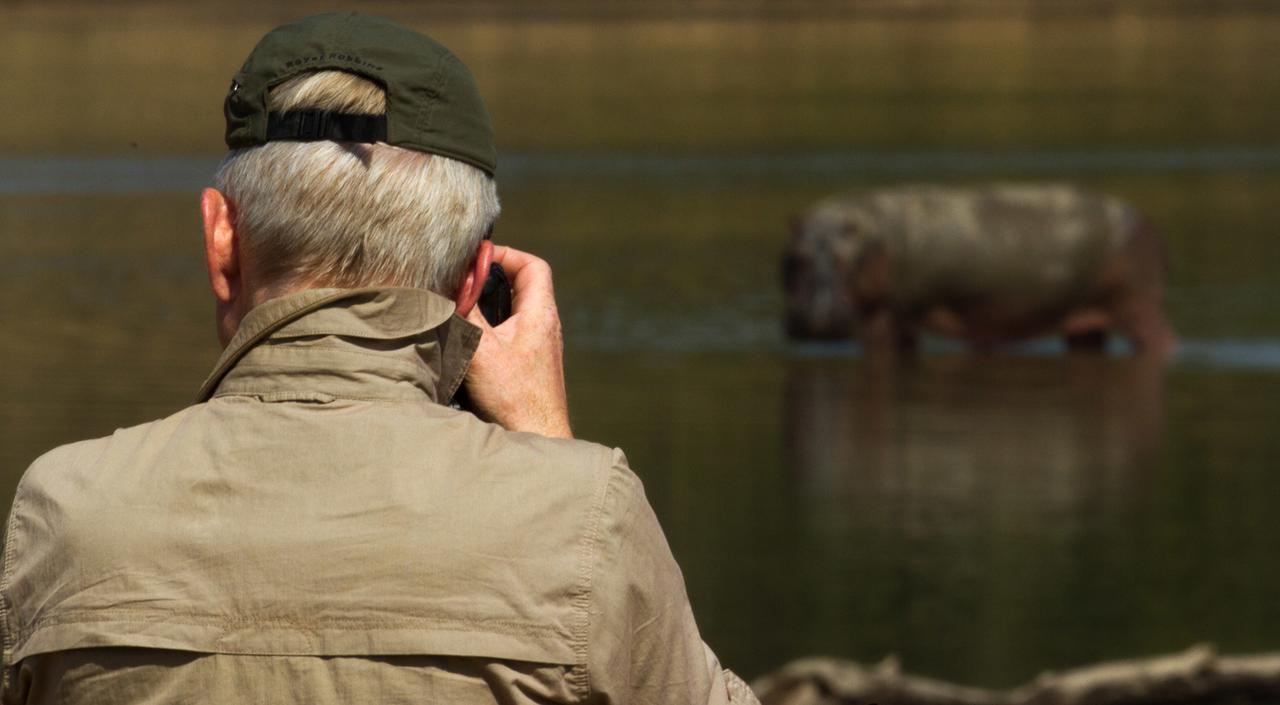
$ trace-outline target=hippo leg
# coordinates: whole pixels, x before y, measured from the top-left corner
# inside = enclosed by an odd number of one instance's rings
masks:
[[[1139,224],[1129,245],[1121,255],[1127,260],[1123,269],[1126,275],[1117,292],[1115,310],[1118,326],[1131,340],[1139,352],[1163,357],[1171,354],[1176,344],[1176,337],[1167,320],[1164,309],[1164,290],[1167,266],[1163,239],[1153,227],[1144,221]]]
[[[1156,292],[1138,292],[1122,304],[1121,317],[1121,325],[1139,352],[1164,357],[1170,355],[1176,346],[1176,337],[1166,319],[1161,298]]]
[[[876,357],[899,354],[910,354],[916,350],[918,341],[916,333],[911,326],[904,324],[888,306],[877,306],[863,312],[862,341],[869,355]]]

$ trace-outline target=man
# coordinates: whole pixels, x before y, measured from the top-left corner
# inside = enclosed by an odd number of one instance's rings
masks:
[[[468,70],[442,46],[386,20],[331,13],[277,28],[262,40],[236,77],[226,101],[228,155],[201,201],[207,260],[224,352],[195,405],[165,419],[56,449],[33,463],[17,490],[7,529],[0,605],[3,609],[4,703],[260,702],[351,703],[754,703],[742,681],[721,669],[698,635],[679,572],[641,487],[620,452],[570,439],[558,321],[549,266],[527,253],[493,246],[486,239],[497,214],[494,149],[487,115]],[[491,263],[503,264],[514,283],[513,316],[491,328],[475,307]],[[446,406],[464,379],[473,404],[486,421]]]

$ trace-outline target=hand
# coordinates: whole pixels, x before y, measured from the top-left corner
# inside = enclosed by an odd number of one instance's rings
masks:
[[[475,306],[468,312],[467,319],[482,329],[482,337],[464,382],[476,411],[484,419],[495,422],[512,431],[526,431],[557,438],[572,438],[564,380],[562,331],[555,300],[550,266],[540,258],[512,248],[499,246],[494,248],[493,262],[502,265],[513,286],[512,315],[498,326],[491,326]]]

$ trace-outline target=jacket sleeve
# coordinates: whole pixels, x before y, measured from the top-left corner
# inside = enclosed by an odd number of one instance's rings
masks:
[[[686,705],[702,703],[721,705],[759,702],[741,680],[721,667],[713,652],[703,643],[696,626],[682,576],[638,478],[631,472],[621,451],[614,451],[611,473],[598,516],[596,531],[598,539],[592,570],[587,635],[587,675],[593,702],[641,705]]]

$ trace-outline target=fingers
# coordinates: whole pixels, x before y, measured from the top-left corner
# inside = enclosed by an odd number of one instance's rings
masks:
[[[477,307],[468,312],[467,319],[483,332],[467,375],[467,387],[479,416],[514,431],[527,431],[552,437],[571,438],[563,369],[563,343],[559,317],[555,305],[550,266],[538,257],[509,247],[494,247],[492,262],[502,265],[512,283],[514,296],[512,316],[500,326],[490,326]]]
[[[545,279],[549,284],[551,276],[550,266],[546,261],[534,255],[509,247],[501,246],[494,248],[493,261],[502,265],[507,275],[514,281],[522,277],[530,278],[531,282]]]
[[[495,246],[493,254],[493,262],[501,264],[512,283],[514,293],[513,304],[513,313],[533,307],[555,307],[551,266],[544,260],[534,255],[506,246]]]

